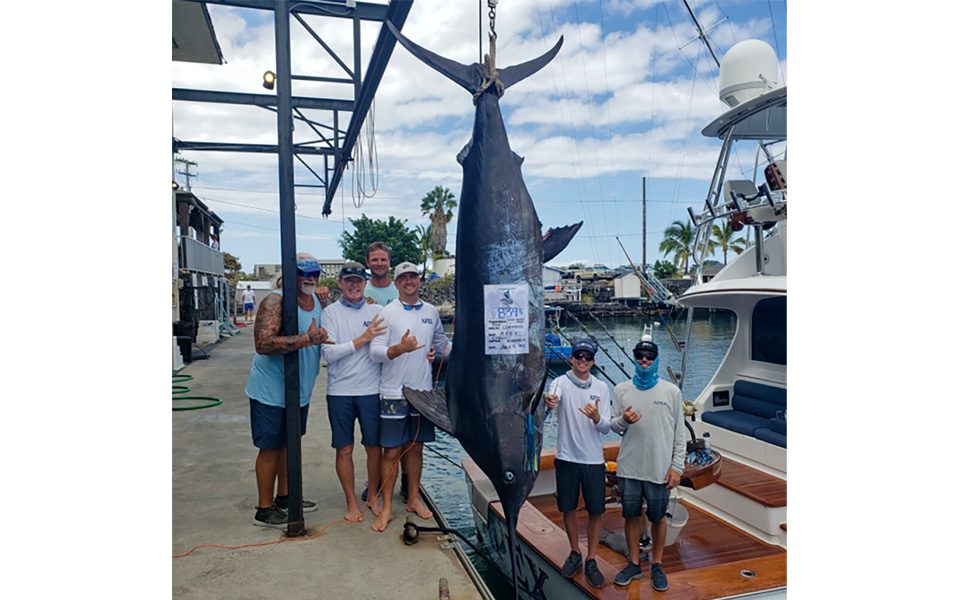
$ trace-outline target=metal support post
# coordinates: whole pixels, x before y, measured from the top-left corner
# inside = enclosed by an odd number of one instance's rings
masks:
[[[282,312],[283,316],[282,331],[283,336],[294,336],[298,334],[298,320],[293,158],[293,126],[291,78],[291,63],[289,25],[290,17],[288,0],[277,0],[275,7],[277,115],[281,249],[283,288]],[[284,371],[287,451],[288,515],[287,535],[292,538],[305,535],[302,505],[302,479],[300,421],[299,351],[284,354]]]

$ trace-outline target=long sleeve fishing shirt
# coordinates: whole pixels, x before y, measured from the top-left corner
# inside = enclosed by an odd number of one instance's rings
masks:
[[[327,394],[337,396],[354,396],[378,394],[380,390],[381,376],[381,364],[373,361],[365,344],[356,349],[353,340],[363,334],[375,316],[382,311],[382,306],[375,304],[365,304],[358,308],[349,307],[339,302],[335,302],[322,311],[321,326],[328,331],[329,337],[338,343],[334,345],[323,344],[321,348],[323,358],[328,364]]]
[[[653,388],[641,391],[629,380],[615,386],[612,410],[611,429],[623,436],[617,460],[617,475],[626,478],[662,483],[671,468],[679,474],[683,473],[685,454],[685,443],[681,392],[677,386],[661,378]],[[641,418],[634,424],[627,423],[622,414],[629,405]]]
[[[431,346],[435,348],[438,354],[449,355],[451,344],[443,330],[438,311],[433,305],[423,301],[419,308],[406,307],[397,299],[389,303],[381,312],[387,331],[382,335],[378,336],[371,342],[369,351],[372,360],[382,364],[380,393],[383,398],[397,399],[403,397],[402,390],[404,384],[412,389],[428,391],[433,389],[431,364],[425,359]],[[398,356],[391,360],[387,355],[388,348],[399,343],[407,330],[425,347]]]
[[[601,436],[610,431],[610,396],[608,384],[589,375],[590,387],[585,389],[579,387],[571,381],[566,374],[554,379],[550,387],[550,392],[559,396],[559,404],[555,410],[558,420],[557,459],[584,464],[604,464],[604,460]],[[600,420],[597,424],[578,410],[588,404],[597,403]]]

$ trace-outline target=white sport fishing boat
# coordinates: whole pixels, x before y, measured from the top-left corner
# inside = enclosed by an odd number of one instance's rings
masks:
[[[702,469],[690,464],[671,506],[663,564],[671,587],[664,593],[653,592],[649,582],[649,562],[644,561],[644,577],[622,588],[611,583],[628,558],[602,543],[596,560],[608,583],[596,590],[588,585],[581,570],[572,580],[561,577],[560,570],[569,550],[561,514],[556,510],[554,464],[555,450],[544,451],[537,483],[520,513],[517,531],[519,587],[526,598],[675,598],[786,597],[786,148],[786,87],[777,87],[777,58],[766,43],[749,39],[733,47],[724,58],[720,73],[720,98],[731,108],[702,131],[704,135],[724,140],[703,211],[691,214],[700,244],[710,237],[713,225],[729,221],[735,229],[750,228],[754,243],[705,284],[698,270],[695,283],[678,301],[688,309],[687,348],[693,308],[727,309],[736,314],[737,329],[726,356],[705,389],[688,405],[687,422],[695,440],[709,434],[710,445],[723,459]],[[486,551],[504,573],[511,573],[503,512],[491,482],[469,458],[464,465],[478,535]],[[736,144],[757,144],[766,164],[752,180],[728,178],[728,163]],[[611,487],[602,527],[606,538],[623,534],[623,523],[615,489]],[[580,510],[581,547],[586,548],[587,513]],[[619,444],[607,443],[604,458],[615,462]],[[683,363],[676,381],[682,387]],[[699,268],[703,254],[695,258]]]

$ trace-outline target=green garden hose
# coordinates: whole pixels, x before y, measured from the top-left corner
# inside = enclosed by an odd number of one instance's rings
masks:
[[[194,400],[209,401],[205,403],[185,406],[173,406],[173,411],[197,410],[219,406],[223,403],[220,398],[209,396],[181,396],[172,398],[173,402]],[[183,374],[173,375],[173,395],[183,394],[190,391],[189,387],[182,385],[175,385],[175,384],[193,380],[192,376]]]

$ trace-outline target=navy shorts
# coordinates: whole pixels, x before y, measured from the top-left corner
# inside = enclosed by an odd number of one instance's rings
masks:
[[[244,303],[244,310],[245,312],[249,312],[253,310],[255,305],[254,303]]]
[[[395,448],[412,441],[424,443],[435,441],[435,428],[433,423],[413,410],[404,399],[393,399],[381,398],[380,403],[380,445],[384,448]]]
[[[375,447],[380,445],[380,429],[379,394],[351,396],[327,395],[327,411],[332,433],[332,448],[342,448],[354,444],[354,421],[359,420],[361,432],[361,444],[368,447]]]
[[[646,516],[651,523],[656,524],[665,516],[668,504],[670,492],[664,483],[656,483],[648,481],[618,477],[618,482],[622,503],[622,518],[631,518],[640,516],[642,504],[645,498],[647,507]]]
[[[556,459],[554,463],[555,467],[557,498],[557,506],[559,511],[565,513],[576,509],[582,491],[585,506],[589,514],[594,516],[603,514],[605,507],[605,464],[584,464]]]
[[[252,436],[255,447],[263,449],[281,449],[286,447],[286,437],[285,408],[277,407],[264,404],[254,399],[250,399],[250,415]],[[300,422],[301,436],[305,435],[309,408],[309,404],[300,407]]]

